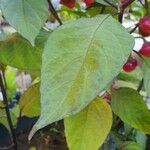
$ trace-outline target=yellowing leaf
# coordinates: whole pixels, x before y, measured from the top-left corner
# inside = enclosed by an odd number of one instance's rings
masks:
[[[20,100],[19,106],[20,106],[21,114],[22,116],[26,115],[24,116],[33,117],[38,116],[40,113],[40,92],[39,87],[40,89],[40,85],[41,84],[37,83],[33,85],[26,90],[22,96]]]
[[[77,114],[69,117],[65,118],[65,131],[68,144],[69,148],[69,150],[98,150],[98,149],[102,144],[107,136],[111,128],[112,122],[112,114],[110,106],[103,100],[97,97],[97,98],[93,100],[94,101],[87,106],[87,107]]]

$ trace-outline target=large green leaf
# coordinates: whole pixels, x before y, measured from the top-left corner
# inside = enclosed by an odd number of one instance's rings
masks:
[[[0,3],[0,7],[5,17],[8,21],[21,35],[27,39],[34,45],[34,41],[40,30],[46,20],[48,13],[48,5],[46,0],[7,0],[1,0]]]
[[[148,95],[150,96],[150,59],[145,57],[143,57],[142,61],[143,60],[142,67],[144,82],[144,87]]]
[[[82,18],[75,21],[71,21],[63,25],[53,32],[49,38],[47,42],[46,46],[44,50],[42,62],[41,103],[41,115],[39,120],[33,129],[31,135],[37,130],[51,123],[78,112],[88,105],[99,93],[101,91],[107,86],[120,71],[122,67],[130,53],[133,47],[133,39],[119,23],[109,15],[99,15],[93,18]]]
[[[15,33],[10,36],[5,40],[4,41],[0,41],[0,63],[2,63],[6,65],[9,65],[16,68],[32,72],[35,74],[40,74],[41,66],[41,57],[44,45],[49,35],[49,32],[43,31],[43,29],[37,37],[35,43],[35,47],[31,47],[33,46],[25,39],[16,33]]]
[[[141,148],[140,145],[137,143],[132,141],[129,141],[125,142],[121,145],[120,146],[118,149],[119,150],[142,150],[142,146]]]
[[[39,115],[40,113],[40,89],[39,91],[40,87],[40,85],[41,84],[37,83],[33,85],[26,90],[22,96],[19,103],[20,109],[21,111],[21,115],[24,116],[24,115],[30,117],[34,117]]]
[[[136,128],[146,133],[150,133],[150,112],[147,107],[143,99],[143,98],[137,91],[130,88],[120,88],[120,89],[112,91],[112,108],[115,114],[121,118],[121,120],[135,128]]]
[[[65,131],[68,144],[69,148],[69,150],[97,150],[101,145],[103,143],[109,132],[112,124],[112,114],[110,106],[103,100],[97,97],[97,98],[84,109],[79,113],[75,115],[65,118]]]

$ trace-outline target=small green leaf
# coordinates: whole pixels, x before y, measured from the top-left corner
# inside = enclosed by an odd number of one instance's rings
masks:
[[[4,110],[0,109],[0,123],[8,127],[8,125],[6,113],[4,109],[2,109]]]
[[[119,150],[143,150],[138,143],[131,141],[126,141],[128,142],[124,142],[123,145],[122,143],[118,149]]]
[[[5,109],[0,109],[0,123],[4,125],[9,129],[10,129],[9,124],[7,119],[7,115],[6,114]],[[10,110],[11,119],[14,126],[17,124],[17,118]]]
[[[32,47],[30,43],[25,39],[16,33],[15,33],[10,36],[5,40],[4,41],[0,41],[0,62],[6,65],[9,65],[16,68],[31,72],[36,75],[38,75],[40,74],[41,66],[41,57],[43,48],[46,41],[50,33],[42,30],[38,36],[37,37],[35,43],[36,47]]]
[[[108,134],[111,128],[112,122],[112,114],[110,106],[103,100],[98,97],[96,98],[95,98],[93,102],[88,105],[87,107],[77,114],[69,117],[65,118],[65,131],[68,144],[69,148],[69,150],[96,150],[101,146]]]
[[[47,18],[48,14],[48,5],[46,0],[7,0],[1,0],[0,3],[0,8],[2,11],[4,15],[7,20],[21,35],[27,39],[34,45],[34,41],[36,36],[38,35],[41,28],[44,24]]]
[[[131,72],[126,72],[124,71],[120,73],[117,77],[118,80],[127,81],[125,82],[130,82],[134,83],[139,84],[139,83],[142,79],[142,72],[140,68],[138,66],[136,69]]]
[[[112,108],[115,114],[121,118],[121,120],[135,128],[136,128],[146,133],[150,133],[150,119],[147,118],[150,118],[150,112],[147,107],[143,99],[143,98],[137,91],[130,88],[120,88],[120,89],[112,91],[112,104],[111,102]]]
[[[19,103],[21,114],[21,116],[25,116],[32,117],[38,116],[40,113],[40,89],[39,91],[40,87],[40,85],[41,84],[37,83],[33,85],[26,90],[22,96]]]
[[[99,15],[93,18],[83,18],[73,21],[71,21],[61,26],[52,33],[48,40],[43,53],[42,59],[41,96],[41,115],[38,122],[35,125],[32,131],[30,136],[36,131],[41,128],[51,123],[61,119],[65,117],[76,113],[80,111],[90,103],[113,79],[120,72],[122,67],[130,53],[133,47],[134,43],[132,36],[114,19],[109,15]]]

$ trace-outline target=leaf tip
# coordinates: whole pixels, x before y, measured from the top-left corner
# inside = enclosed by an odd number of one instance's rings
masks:
[[[31,141],[32,137],[33,137],[37,130],[35,127],[33,127],[29,134],[28,139],[28,141]]]

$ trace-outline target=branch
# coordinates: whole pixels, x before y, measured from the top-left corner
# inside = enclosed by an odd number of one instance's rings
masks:
[[[123,18],[124,10],[126,9],[122,9],[119,14],[118,16],[118,20],[121,24],[123,22]]]
[[[145,7],[145,6],[141,0],[138,0],[143,7]]]
[[[145,0],[145,8],[147,12],[146,15],[150,15],[150,10],[148,9],[150,9],[149,6],[148,2],[149,1]]]
[[[13,140],[14,146],[13,146],[15,150],[18,150],[17,145],[17,143],[15,133],[14,131],[12,122],[9,109],[8,107],[8,103],[7,96],[4,86],[2,76],[0,72],[0,86],[3,97],[3,101],[5,106],[6,116],[7,114],[7,120],[9,125]]]
[[[118,10],[118,7],[112,3],[107,0],[104,0],[104,2],[105,2],[114,8]]]
[[[143,86],[144,80],[143,78],[139,84],[137,91],[140,92]]]
[[[51,0],[47,0],[47,1],[49,5],[49,9],[52,14],[56,19],[59,23],[61,26],[63,24],[56,11],[51,2]]]
[[[101,15],[105,10],[106,8],[106,6],[102,6],[102,8],[100,12]]]
[[[142,59],[142,57],[140,53],[135,50],[132,51],[135,53]]]
[[[134,32],[137,28],[139,26],[138,22],[133,29],[129,32],[130,34]]]
[[[10,146],[2,148],[0,148],[0,150],[9,150],[14,147],[14,144],[11,144]]]
[[[136,0],[130,0],[126,5],[122,6],[120,6],[120,11],[118,16],[118,20],[121,24],[123,20],[123,15],[126,8],[134,2]]]

